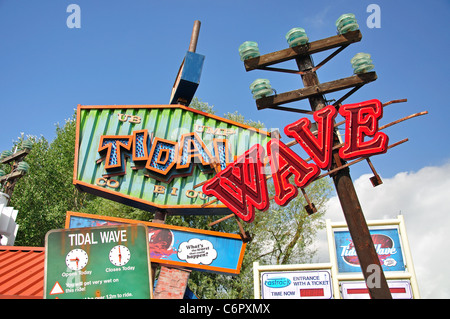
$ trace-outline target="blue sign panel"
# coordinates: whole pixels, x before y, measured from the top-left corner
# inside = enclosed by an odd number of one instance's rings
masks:
[[[149,238],[149,252],[151,262],[173,266],[180,266],[197,270],[234,275],[239,274],[246,246],[239,235],[212,231],[189,228],[157,223],[145,222],[134,220],[80,213],[68,212],[66,219],[66,228],[78,228],[125,224],[143,224],[147,226]]]
[[[369,230],[382,267],[384,271],[405,271],[405,267],[400,240],[399,238],[398,229],[394,228],[390,229],[383,229]],[[349,231],[335,231],[334,233],[338,270],[340,272],[360,272],[361,268],[359,262],[353,242]]]

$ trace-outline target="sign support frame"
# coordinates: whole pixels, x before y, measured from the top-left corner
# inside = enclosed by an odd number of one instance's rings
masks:
[[[397,226],[402,247],[403,256],[407,271],[393,271],[383,272],[386,279],[393,280],[401,280],[406,279],[410,281],[414,299],[420,299],[420,293],[409,243],[407,235],[404,217],[403,215],[398,215],[396,219],[376,220],[368,221],[367,223],[368,227],[381,226]],[[332,276],[333,290],[336,286],[339,292],[339,281],[349,281],[364,280],[363,273],[339,273],[338,268],[336,250],[333,232],[333,228],[348,228],[348,225],[344,222],[333,222],[329,219],[326,219],[326,228],[328,243],[328,247],[330,259]]]
[[[353,87],[350,91],[332,105],[338,109],[342,102],[364,85],[377,79],[376,72],[371,72],[363,75],[361,81],[355,82],[353,77],[326,83],[328,90],[319,81],[316,71],[340,52],[352,43],[359,42],[362,38],[360,30],[350,32],[287,49],[248,59],[243,62],[247,71],[258,69],[273,71],[282,71],[278,69],[267,66],[294,59],[299,71],[289,72],[301,75],[302,81],[306,91],[303,97],[308,99],[312,111],[315,112],[329,105],[323,94]],[[360,203],[351,178],[349,168],[345,167],[331,174],[346,221],[357,252],[366,283],[371,274],[368,270],[369,265],[377,265],[381,271],[380,287],[368,289],[372,299],[393,299],[379,261]],[[336,51],[315,67],[311,54],[331,49],[338,48]],[[333,153],[331,170],[338,168],[346,164],[339,156],[335,150]],[[260,110],[262,101],[267,101],[269,105],[263,107],[271,107],[275,98],[270,96],[256,100],[256,104]],[[292,92],[288,92],[285,98],[275,103],[277,105],[295,101],[299,98],[291,99]],[[341,144],[335,130],[333,145]],[[353,82],[343,85],[337,85],[335,83],[343,80]],[[288,111],[299,111],[282,107],[277,109]]]
[[[335,187],[349,230],[350,231],[366,282],[371,274],[367,270],[370,265],[375,265],[379,267],[381,276],[379,288],[368,288],[372,299],[393,299],[379,261],[360,203],[350,175],[350,171],[348,167],[339,171],[332,175],[333,180]],[[307,55],[296,58],[297,64],[301,73],[303,84],[307,87],[315,86],[320,84],[316,73],[314,69],[314,64],[310,55]],[[312,110],[316,111],[326,106],[326,100],[322,94],[317,94],[308,98]],[[338,166],[342,160],[334,152],[332,168]],[[335,144],[339,143],[335,136]]]

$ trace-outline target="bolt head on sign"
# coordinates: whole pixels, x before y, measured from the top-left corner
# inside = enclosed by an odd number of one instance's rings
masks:
[[[151,273],[148,246],[148,232],[145,225],[132,225],[106,226],[83,228],[50,230],[46,236],[44,298],[50,299],[150,299],[152,295]]]

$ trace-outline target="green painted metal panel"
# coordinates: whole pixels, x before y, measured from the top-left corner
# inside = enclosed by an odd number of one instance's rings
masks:
[[[143,224],[126,225],[50,230],[45,237],[45,265],[44,298],[51,299],[150,299],[152,295],[152,288],[148,240],[148,228]]]
[[[202,193],[201,186],[195,186],[210,179],[230,162],[257,143],[265,146],[271,136],[268,132],[260,130],[180,105],[153,105],[83,106],[79,105],[77,119],[76,154],[74,172],[74,183],[79,189],[132,206],[151,211],[164,208],[169,214],[230,214],[229,209],[219,201],[203,207],[201,206],[215,198],[209,198]],[[225,145],[228,149],[228,162],[223,155]],[[213,158],[219,163],[219,168],[214,169]],[[143,142],[147,133],[147,143]]]

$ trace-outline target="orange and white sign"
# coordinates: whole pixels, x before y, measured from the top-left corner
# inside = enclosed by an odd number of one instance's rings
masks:
[[[58,281],[56,281],[56,282],[49,294],[50,295],[63,294],[64,292],[64,291]]]

